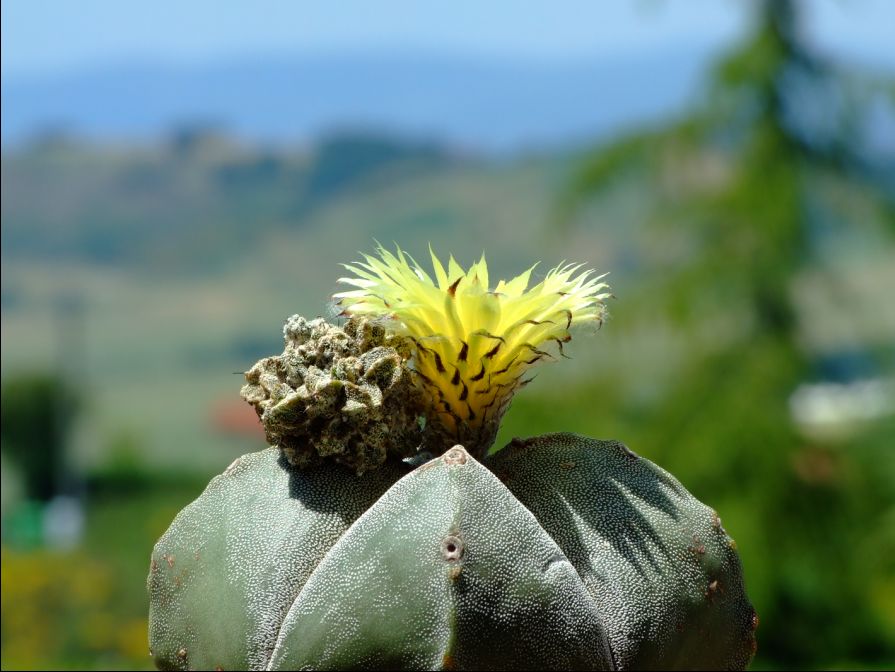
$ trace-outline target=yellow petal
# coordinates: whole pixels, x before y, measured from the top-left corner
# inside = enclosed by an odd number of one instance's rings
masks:
[[[608,285],[590,270],[579,272],[583,266],[563,263],[547,272],[542,281],[528,289],[534,265],[508,282],[501,279],[491,291],[485,254],[466,271],[450,255],[446,269],[429,246],[435,281],[409,256],[398,247],[395,254],[379,246],[378,258],[363,254],[364,261],[344,267],[355,276],[338,280],[353,289],[335,295],[345,315],[358,314],[387,317],[386,328],[411,340],[415,352],[410,363],[431,403],[432,418],[450,440],[464,443],[470,449],[487,448],[515,391],[525,384],[524,375],[533,364],[554,359],[571,337],[569,330],[573,325],[604,320]]]

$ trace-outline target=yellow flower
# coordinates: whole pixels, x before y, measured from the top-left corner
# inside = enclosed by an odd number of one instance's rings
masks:
[[[533,365],[554,356],[542,348],[552,341],[558,354],[563,355],[563,344],[571,340],[570,327],[587,322],[603,323],[608,286],[591,271],[579,272],[581,265],[561,265],[549,271],[540,283],[528,288],[534,266],[508,282],[501,280],[490,290],[488,270],[484,255],[465,272],[451,256],[446,269],[430,249],[435,280],[398,247],[395,255],[379,246],[378,257],[363,255],[365,261],[344,267],[355,275],[338,281],[356,288],[335,295],[344,316],[359,315],[383,319],[383,324],[390,332],[406,337],[414,345],[411,366],[428,398],[445,439],[462,443],[469,449],[484,453],[494,440],[500,420],[516,390],[528,383],[523,374]]]

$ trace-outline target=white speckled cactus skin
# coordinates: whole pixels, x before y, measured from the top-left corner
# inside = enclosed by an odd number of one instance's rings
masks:
[[[617,442],[593,440],[566,432],[513,443],[486,463],[532,513],[569,558],[596,603],[617,666],[621,669],[745,669],[754,654],[757,617],[745,593],[741,566],[734,541],[727,535],[716,512],[695,499],[672,475]]]
[[[214,478],[199,498],[180,512],[153,550],[148,581],[150,596],[150,648],[160,669],[266,669],[282,621],[294,599],[323,556],[358,517],[407,471],[401,464],[385,466],[360,478],[342,466],[331,462],[303,472],[289,466],[279,449],[271,448],[239,458],[224,473]]]
[[[285,463],[274,449],[246,456],[211,483],[203,495],[180,514],[154,549],[150,574],[150,640],[158,667],[171,669],[744,669],[754,652],[754,612],[744,593],[738,556],[714,513],[696,500],[670,475],[618,444],[561,433],[513,443],[482,464],[457,447],[411,471],[399,462],[358,477],[334,463],[301,472]]]

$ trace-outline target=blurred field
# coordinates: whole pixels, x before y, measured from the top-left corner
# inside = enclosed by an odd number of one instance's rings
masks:
[[[79,549],[65,552],[3,546],[3,669],[45,669],[59,666],[71,669],[151,669],[147,641],[147,608],[144,590],[148,550],[147,541],[160,535],[180,508],[190,501],[201,488],[200,482],[173,487],[161,480],[150,491],[93,496],[87,510],[86,533]]]

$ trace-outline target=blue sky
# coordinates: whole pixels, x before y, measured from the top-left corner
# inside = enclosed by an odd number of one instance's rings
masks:
[[[2,7],[2,74],[57,73],[129,62],[192,65],[227,58],[269,53],[424,49],[462,55],[481,55],[530,60],[570,60],[683,43],[725,44],[745,28],[745,6],[758,0],[645,0],[524,2],[461,0],[440,3],[397,0],[321,2],[192,0],[140,2],[117,0],[3,0]],[[807,0],[810,35],[825,49],[847,58],[873,62],[895,69],[892,28],[895,24],[895,0]]]

